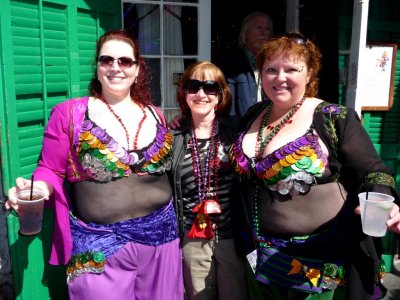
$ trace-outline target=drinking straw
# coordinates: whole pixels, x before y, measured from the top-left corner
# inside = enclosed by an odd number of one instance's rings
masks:
[[[34,180],[34,176],[32,173],[31,179],[31,183],[30,196],[30,200],[32,200],[33,194],[33,186]]]
[[[367,189],[366,196],[366,200],[368,200],[368,193],[369,191]]]

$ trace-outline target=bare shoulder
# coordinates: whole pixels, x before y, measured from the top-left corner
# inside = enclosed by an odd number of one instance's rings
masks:
[[[305,102],[306,102],[307,107],[313,110],[321,103],[326,101],[323,100],[318,98],[312,97],[308,98],[307,98]]]

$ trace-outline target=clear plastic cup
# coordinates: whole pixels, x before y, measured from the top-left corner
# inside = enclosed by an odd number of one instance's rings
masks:
[[[389,218],[389,214],[393,204],[394,199],[395,198],[389,195],[375,192],[359,193],[359,197],[361,212],[362,229],[365,234],[376,237],[381,237],[385,235],[387,231],[387,227],[386,223]]]
[[[42,227],[43,211],[44,201],[45,195],[42,191],[33,189],[32,194],[32,200],[30,200],[31,190],[24,190],[20,191],[16,194],[18,205],[18,214],[20,229],[20,233],[23,235],[32,235],[36,234],[40,232]]]

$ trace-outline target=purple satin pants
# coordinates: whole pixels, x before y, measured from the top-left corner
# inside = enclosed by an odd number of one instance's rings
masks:
[[[88,273],[82,274],[68,284],[70,300],[91,300],[95,299],[122,300],[183,300],[182,255],[178,239],[159,246],[151,246],[130,242],[109,257],[107,259],[105,271],[99,274]]]

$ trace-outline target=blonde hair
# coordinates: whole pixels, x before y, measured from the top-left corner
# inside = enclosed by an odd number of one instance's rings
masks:
[[[239,46],[243,47],[246,43],[247,33],[248,30],[252,25],[254,18],[258,17],[262,17],[268,20],[270,24],[271,28],[271,37],[273,33],[273,22],[271,17],[267,14],[260,11],[255,11],[245,16],[241,23],[241,25],[238,40]]]

